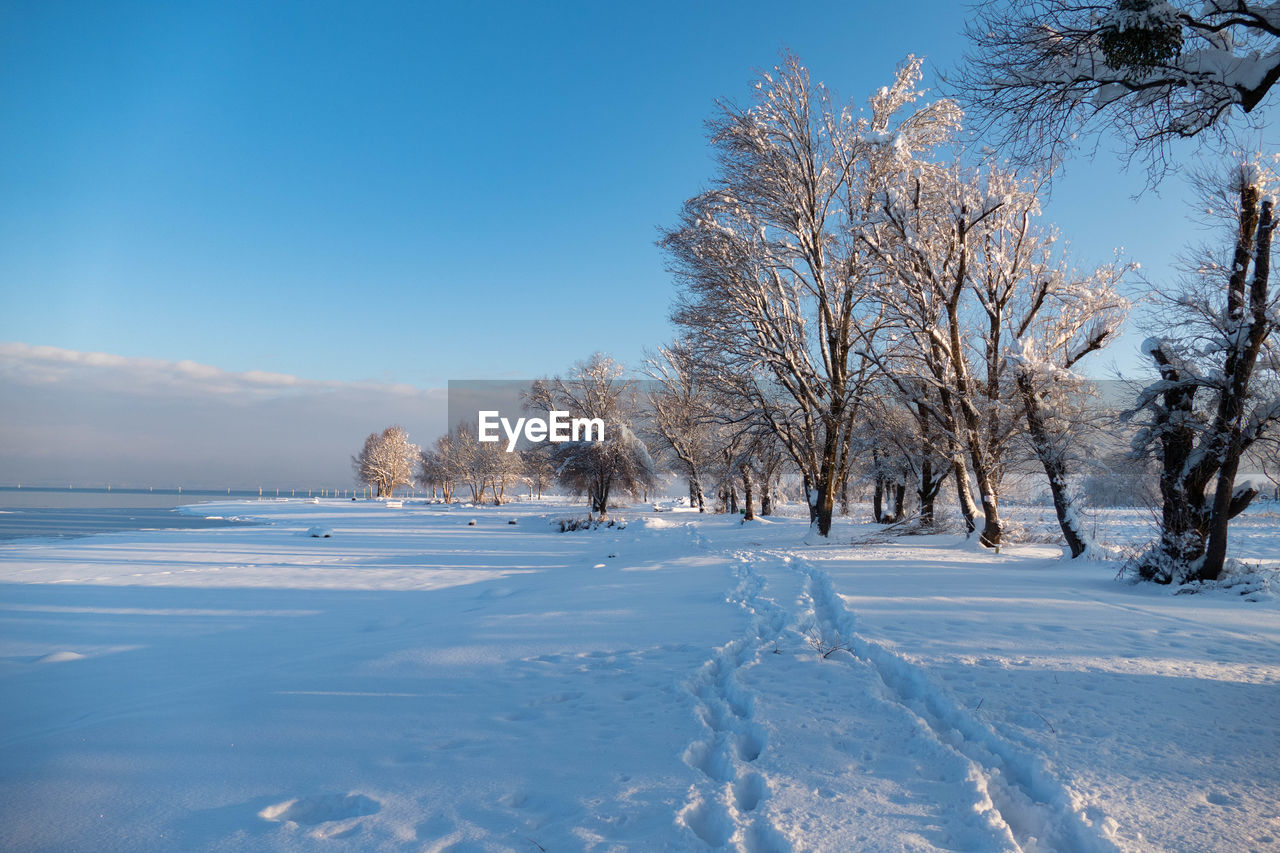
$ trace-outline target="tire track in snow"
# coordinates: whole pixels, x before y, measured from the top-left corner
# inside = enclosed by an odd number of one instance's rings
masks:
[[[790,853],[792,847],[760,809],[771,793],[767,779],[751,767],[768,745],[767,731],[754,720],[754,696],[743,687],[737,672],[754,658],[761,645],[774,642],[788,625],[788,612],[763,595],[766,580],[750,568],[749,557],[738,553],[734,572],[737,583],[727,600],[743,608],[750,616],[747,630],[741,636],[720,647],[685,686],[696,700],[696,712],[705,729],[703,736],[689,744],[683,756],[686,763],[700,772],[702,779],[691,787],[677,821],[711,849],[729,847],[749,853]]]
[[[957,705],[951,696],[931,682],[927,670],[858,633],[854,616],[833,588],[829,575],[792,554],[788,562],[807,578],[807,590],[820,631],[838,636],[848,643],[851,654],[873,667],[886,689],[885,696],[916,717],[937,740],[972,764],[972,777],[1024,851],[1066,851],[1086,853],[1110,853],[1119,849],[1112,839],[1117,824],[1053,776],[1042,757],[1022,753],[988,726]]]

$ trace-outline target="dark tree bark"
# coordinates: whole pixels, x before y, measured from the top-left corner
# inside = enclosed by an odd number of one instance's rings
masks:
[[[1137,565],[1140,577],[1164,583],[1182,580],[1217,580],[1224,569],[1230,520],[1245,509],[1257,493],[1255,489],[1235,489],[1240,458],[1280,414],[1257,411],[1245,425],[1249,387],[1260,351],[1276,327],[1268,312],[1270,256],[1274,224],[1272,202],[1262,200],[1258,185],[1242,180],[1237,235],[1228,283],[1223,343],[1225,354],[1220,377],[1211,382],[1196,371],[1189,371],[1165,341],[1148,349],[1160,372],[1161,383],[1146,392],[1142,405],[1154,411],[1151,428],[1157,440],[1157,453],[1161,463],[1160,486],[1162,505],[1160,540]],[[1206,389],[1213,394],[1210,422],[1201,428],[1195,416],[1197,393]],[[1205,497],[1211,484],[1216,488],[1211,499]],[[1252,261],[1253,282],[1247,281]]]
[[[892,516],[889,520],[894,523],[901,521],[905,515],[905,498],[906,488],[905,484],[900,482],[892,484],[893,511]]]
[[[1067,490],[1067,473],[1063,454],[1055,446],[1046,426],[1037,393],[1028,374],[1020,370],[1017,374],[1016,382],[1024,407],[1029,433],[1034,450],[1044,469],[1049,482],[1052,498],[1059,524],[1073,558],[1081,557],[1087,550],[1087,538],[1078,526],[1079,520],[1073,509],[1071,498]]]

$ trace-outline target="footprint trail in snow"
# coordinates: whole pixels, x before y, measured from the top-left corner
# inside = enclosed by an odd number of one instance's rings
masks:
[[[702,737],[688,745],[683,759],[701,774],[701,780],[691,788],[678,820],[698,839],[711,848],[729,847],[754,853],[786,853],[793,848],[761,809],[771,795],[768,779],[753,767],[768,747],[767,731],[755,721],[755,701],[738,677],[739,670],[755,661],[761,648],[774,642],[786,625],[787,615],[777,604],[762,595],[766,581],[752,570],[746,557],[740,557],[733,570],[737,583],[728,600],[743,608],[749,616],[746,632],[722,647],[702,667],[687,686],[697,701],[696,710],[705,730]]]
[[[1023,754],[934,683],[926,669],[857,632],[856,622],[825,573],[786,553],[741,552],[733,554],[735,586],[727,597],[748,615],[744,632],[717,650],[688,683],[704,731],[685,749],[684,760],[700,774],[676,820],[707,848],[743,850],[934,848],[1024,851],[1114,851],[1114,824],[1058,780],[1041,757]]]

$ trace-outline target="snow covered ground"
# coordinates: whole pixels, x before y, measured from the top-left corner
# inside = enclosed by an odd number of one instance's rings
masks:
[[[201,514],[258,518],[267,526],[113,533],[76,540],[0,542],[0,850],[213,850],[816,850],[1280,851],[1280,607],[1272,593],[1183,595],[1115,582],[1115,564],[1062,562],[1055,545],[1011,545],[992,555],[955,535],[893,539],[842,521],[833,546],[802,546],[805,524],[796,518],[751,523],[681,512],[621,511],[626,527],[558,533],[547,522],[571,512],[548,503],[482,508],[301,501],[201,505]],[[1240,556],[1280,568],[1280,517],[1263,507],[1242,519],[1236,535]],[[1147,531],[1142,513],[1100,513],[1101,537],[1129,546]],[[1020,511],[1033,540],[1042,511]]]

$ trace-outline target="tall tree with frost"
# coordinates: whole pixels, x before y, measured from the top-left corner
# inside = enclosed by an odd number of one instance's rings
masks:
[[[399,426],[390,426],[381,433],[373,433],[368,436],[361,451],[351,458],[356,479],[375,488],[377,497],[392,497],[395,486],[412,485],[415,466],[419,459],[419,448],[410,442],[407,432]]]
[[[1015,305],[1008,354],[1030,444],[1047,477],[1060,528],[1073,558],[1087,555],[1092,541],[1080,518],[1067,480],[1071,441],[1078,439],[1085,416],[1083,399],[1092,387],[1072,370],[1083,358],[1107,345],[1119,333],[1130,304],[1116,289],[1126,267],[1112,263],[1082,275],[1068,268],[1063,261],[1050,255],[1055,235],[1042,233],[1029,238],[1022,291]]]
[[[1145,389],[1134,412],[1147,415],[1147,424],[1134,440],[1135,452],[1153,452],[1161,463],[1161,538],[1136,562],[1140,577],[1163,583],[1218,579],[1224,569],[1229,521],[1245,509],[1258,493],[1252,486],[1235,487],[1241,457],[1280,422],[1280,397],[1273,382],[1280,370],[1275,331],[1280,320],[1280,295],[1270,282],[1272,239],[1275,224],[1272,198],[1265,196],[1266,180],[1257,165],[1247,164],[1233,174],[1225,207],[1234,212],[1235,241],[1229,256],[1199,258],[1183,288],[1165,295],[1172,314],[1170,335],[1148,338],[1143,347],[1159,371],[1160,380]]]
[[[971,46],[954,85],[1028,162],[1040,163],[1088,129],[1108,129],[1127,139],[1132,151],[1148,153],[1159,171],[1168,166],[1167,146],[1170,141],[1225,128],[1232,115],[1258,115],[1280,75],[1280,7],[1270,0],[1000,0],[980,2],[967,27]]]
[[[434,499],[438,487],[445,503],[452,503],[455,487],[462,475],[457,459],[457,453],[452,435],[446,434],[439,437],[433,447],[421,452],[418,471],[418,483],[425,488],[430,488]]]
[[[1122,270],[1113,264],[1079,277],[1055,253],[1057,233],[1038,224],[1040,182],[993,165],[972,169],[906,161],[899,180],[881,196],[885,229],[865,232],[864,238],[889,273],[881,296],[895,329],[903,331],[897,359],[912,358],[925,369],[903,376],[891,371],[887,376],[918,410],[929,413],[934,426],[963,448],[983,505],[982,543],[999,546],[1003,524],[999,509],[999,493],[1008,445],[1024,429],[1031,433],[1032,443],[1050,481],[1061,526],[1074,555],[1082,554],[1086,545],[1067,492],[1065,458],[1048,416],[1054,368],[1060,377],[1083,356],[1105,345],[1118,331],[1128,305],[1115,291]],[[956,462],[956,480],[963,508],[968,476]]]
[[[980,496],[984,522],[979,540],[987,546],[999,546],[1003,527],[998,505],[1002,449],[1013,432],[1002,409],[1000,345],[1005,328],[1004,308],[1009,297],[992,269],[1003,261],[998,252],[1003,228],[1034,204],[1034,196],[1018,192],[1013,177],[996,169],[986,173],[913,162],[901,182],[881,194],[881,212],[886,229],[866,232],[863,238],[889,273],[880,296],[892,316],[916,341],[924,360],[931,363],[931,374],[920,377],[939,382],[938,396],[948,407],[935,416],[942,428],[955,431],[953,442],[963,448]],[[972,298],[985,292],[989,293],[980,318],[968,323]],[[963,503],[969,476],[957,470],[957,488]],[[983,342],[971,355],[970,339]]]
[[[812,525],[821,536],[829,535],[834,504],[848,466],[849,442],[861,396],[871,378],[871,363],[858,351],[873,334],[879,319],[868,296],[872,267],[856,232],[869,225],[867,215],[894,153],[924,151],[948,139],[958,124],[959,110],[948,100],[917,107],[920,61],[910,58],[891,84],[871,98],[866,112],[836,105],[822,83],[815,83],[796,57],[785,54],[782,64],[759,78],[753,105],[745,108],[723,100],[708,127],[719,168],[710,189],[686,201],[678,226],[665,231],[660,243],[682,288],[673,317],[706,362],[717,366],[712,375],[732,390],[740,390],[790,454],[804,480]]]
[[[531,495],[541,499],[544,491],[551,486],[555,479],[556,468],[548,446],[535,446],[519,451],[522,459],[524,476],[530,487]]]
[[[463,483],[468,487],[473,503],[483,503],[490,481],[490,463],[488,452],[491,447],[498,447],[497,443],[481,443],[478,439],[474,426],[467,422],[460,422],[450,435],[448,463],[457,483]]]

